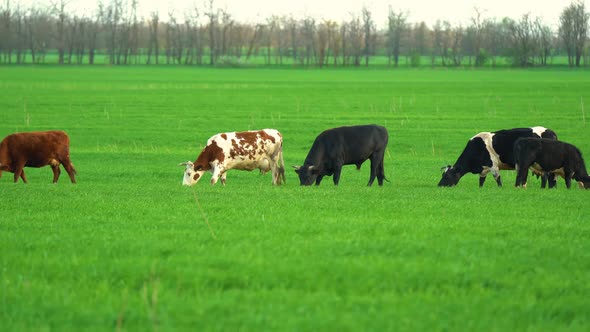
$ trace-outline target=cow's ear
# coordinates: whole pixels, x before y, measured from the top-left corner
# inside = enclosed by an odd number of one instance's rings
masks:
[[[193,163],[189,161],[188,161],[186,162],[184,162],[177,165],[180,166],[184,166],[191,165],[192,167]]]

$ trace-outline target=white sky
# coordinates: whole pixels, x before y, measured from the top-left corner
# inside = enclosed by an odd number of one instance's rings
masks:
[[[383,28],[386,24],[389,5],[396,11],[403,11],[409,14],[408,21],[414,23],[425,21],[430,27],[438,20],[447,20],[453,24],[468,24],[471,17],[475,15],[474,7],[479,9],[483,18],[495,18],[500,19],[506,16],[517,20],[524,14],[529,13],[534,17],[539,17],[548,25],[556,28],[560,13],[573,0],[412,0],[361,0],[357,1],[351,0],[214,0],[214,7],[226,9],[237,21],[246,23],[261,22],[272,15],[292,15],[295,19],[310,16],[320,19],[331,19],[339,22],[350,19],[352,13],[359,15],[364,4],[369,8],[378,27]],[[139,14],[146,17],[155,10],[159,11],[161,20],[168,17],[168,11],[172,9],[178,18],[183,18],[185,12],[197,7],[203,9],[210,0],[137,0]],[[81,12],[90,14],[97,9],[97,0],[66,0],[66,12]],[[45,5],[62,0],[11,0],[11,6],[21,5],[26,8],[32,3]],[[101,0],[106,4],[111,0]],[[0,0],[1,4],[8,0]]]

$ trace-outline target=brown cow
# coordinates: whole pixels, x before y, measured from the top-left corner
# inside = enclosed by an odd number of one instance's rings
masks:
[[[0,178],[3,171],[13,172],[15,184],[20,176],[25,184],[27,181],[25,176],[24,167],[34,167],[39,168],[50,164],[54,174],[53,183],[57,183],[60,173],[59,165],[62,163],[70,178],[72,183],[76,183],[75,176],[76,172],[70,160],[69,151],[69,138],[65,132],[61,131],[46,131],[42,132],[34,132],[18,133],[12,134],[4,138],[0,144]]]

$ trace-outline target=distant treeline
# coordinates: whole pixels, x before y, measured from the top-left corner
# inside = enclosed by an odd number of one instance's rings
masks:
[[[377,29],[370,10],[365,7],[348,21],[338,22],[307,17],[301,18],[271,16],[262,23],[248,24],[235,21],[227,10],[216,8],[212,0],[202,8],[196,7],[181,18],[171,13],[163,21],[157,12],[152,12],[149,17],[140,19],[137,14],[138,1],[111,0],[106,3],[99,3],[95,13],[82,15],[68,13],[67,0],[61,0],[49,8],[31,8],[13,7],[9,0],[0,6],[0,64],[50,63],[65,64],[174,64],[205,66],[281,65],[325,67],[384,65],[389,66],[507,66],[525,67],[564,64],[574,67],[590,65],[590,45],[588,33],[590,17],[583,1],[578,0],[565,7],[561,13],[557,31],[528,13],[517,19],[505,18],[501,20],[486,18],[476,8],[468,26],[453,25],[447,21],[439,21],[430,28],[424,22],[410,24],[407,13],[388,8],[388,22],[386,29]],[[554,61],[555,57],[566,58],[568,61]]]

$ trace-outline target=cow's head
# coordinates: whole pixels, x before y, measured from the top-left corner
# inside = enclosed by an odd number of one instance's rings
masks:
[[[441,168],[442,172],[442,177],[439,183],[438,184],[439,187],[443,186],[447,186],[448,187],[456,185],[459,181],[461,177],[461,173],[458,167],[452,167],[451,165],[447,165],[447,166]]]
[[[295,172],[298,174],[300,181],[300,185],[307,185],[305,186],[312,185],[315,181],[316,179],[319,174],[319,170],[316,166],[310,165],[312,166],[292,166],[295,168]]]
[[[186,166],[183,179],[183,185],[191,186],[197,183],[201,177],[205,172],[206,171],[202,169],[202,165],[194,165],[192,162],[188,161],[189,162],[184,162],[179,164],[179,166]]]

